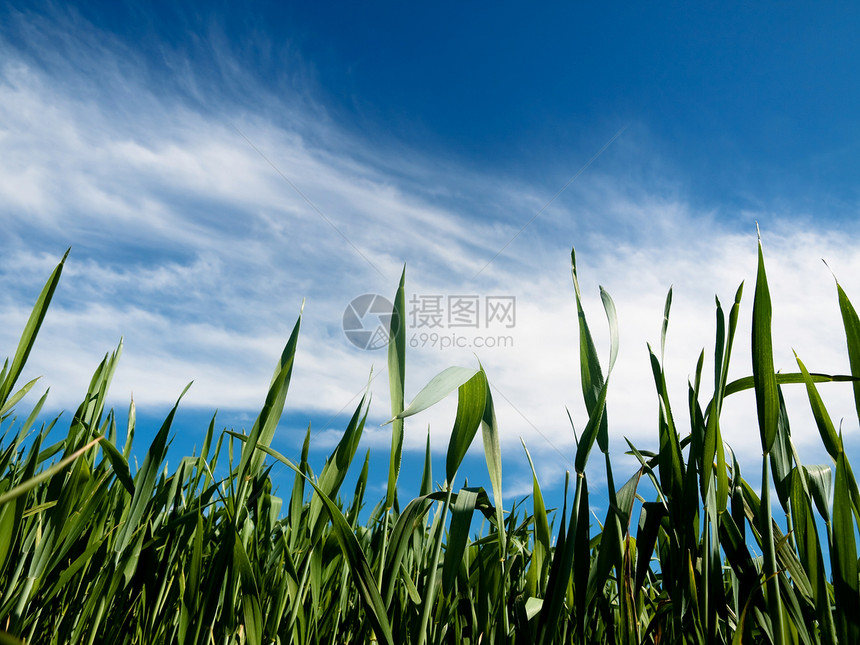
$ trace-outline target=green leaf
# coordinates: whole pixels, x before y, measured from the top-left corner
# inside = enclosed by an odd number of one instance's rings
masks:
[[[330,498],[336,498],[341,486],[345,479],[355,454],[363,432],[367,414],[367,409],[365,404],[366,394],[360,401],[344,433],[320,474],[318,484],[319,488]],[[322,508],[322,501],[315,496],[311,501],[309,513],[309,524],[314,540],[319,537],[322,525],[319,521]]]
[[[278,364],[274,372],[264,405],[255,422],[249,435],[249,439],[244,446],[238,469],[238,476],[240,489],[236,496],[243,501],[247,488],[247,483],[259,473],[264,461],[264,455],[255,451],[257,445],[269,446],[273,438],[283,410],[290,382],[296,351],[301,322],[300,314],[282,353]]]
[[[43,471],[37,475],[26,480],[14,487],[10,490],[0,495],[0,509],[5,504],[23,495],[61,472],[98,443],[99,439],[96,438],[73,453],[66,457],[54,466]]]
[[[496,510],[496,519],[500,551],[503,559],[506,555],[507,542],[505,534],[502,489],[502,461],[498,429],[490,386],[487,381],[485,405],[481,425],[485,459],[491,484],[494,505]]]
[[[135,431],[136,419],[136,411],[133,396],[130,401],[128,415],[127,431],[126,442],[123,449],[123,456],[127,461],[130,455]]]
[[[428,428],[427,439],[426,443],[424,464],[419,492],[419,496],[424,496],[430,494],[432,491],[433,486],[432,475],[432,456],[431,452],[429,426]]]
[[[642,506],[636,537],[637,561],[634,589],[638,596],[649,570],[649,565],[658,537],[662,521],[667,514],[665,505],[658,502],[645,502]]]
[[[533,513],[534,517],[535,543],[543,546],[546,554],[549,554],[551,549],[551,539],[548,516],[546,510],[542,493],[537,476],[533,461],[524,441],[521,439],[530,467],[533,477],[533,486],[532,501],[534,505]]]
[[[858,571],[857,548],[855,540],[855,527],[848,482],[847,461],[844,451],[837,454],[833,506],[833,543],[831,547],[831,562],[834,597],[836,606],[835,619],[840,643],[860,643],[860,591],[858,589]]]
[[[473,514],[478,496],[477,491],[461,488],[451,508],[452,515],[446,552],[443,565],[442,580],[443,591],[447,596],[452,592],[459,568],[462,564]]]
[[[151,502],[151,498],[162,463],[166,457],[168,435],[180,401],[189,388],[190,383],[180,395],[152,442],[143,463],[135,476],[134,492],[124,524],[120,527],[114,546],[114,550],[118,557],[130,544],[134,535],[140,527],[140,522],[147,507]]]
[[[571,273],[574,286],[578,320],[579,333],[580,377],[583,396],[589,416],[599,417],[598,426],[594,429],[595,437],[600,443],[601,450],[608,450],[608,421],[603,408],[598,412],[596,408],[599,404],[601,390],[604,385],[604,378],[597,353],[582,304],[581,290],[578,280],[575,252],[572,248],[571,253]],[[617,349],[617,329],[612,329],[612,323],[615,319],[615,308],[607,294],[604,303],[605,308],[608,303],[611,307],[611,332],[614,344],[611,349],[614,354]],[[605,294],[601,287],[601,297]],[[610,310],[607,308],[607,315],[610,316]]]
[[[752,376],[737,379],[726,386],[725,394],[726,396],[754,388],[755,382]],[[831,375],[816,373],[810,373],[810,377],[814,383],[832,382],[859,382],[860,378],[846,375]],[[794,384],[804,384],[805,380],[803,374],[799,372],[797,373],[779,373],[775,374],[776,381],[778,385]]]
[[[406,333],[405,326],[406,315],[404,290],[405,276],[405,265],[395,297],[393,310],[389,328],[388,366],[392,421],[392,438],[386,498],[386,507],[390,508],[394,506],[397,489],[397,481],[400,470],[404,428],[403,417],[397,417],[404,411]]]
[[[661,328],[661,363],[663,362],[665,354],[666,339],[673,294],[673,289],[670,287],[665,300],[663,320]]]
[[[0,419],[4,418],[7,413],[29,392],[39,379],[35,378],[25,384],[20,390],[10,397],[8,399],[3,405],[0,405]]]
[[[811,408],[821,437],[827,451],[835,461],[841,449],[840,442],[828,412],[806,368],[795,352],[795,357],[804,379]]]
[[[648,347],[653,375],[660,405],[659,430],[659,447],[658,461],[661,483],[664,491],[678,504],[682,503],[685,477],[683,459],[677,431],[671,409],[665,377],[661,364],[649,344]]]
[[[68,249],[61,260],[52,273],[39,295],[23,331],[14,357],[0,385],[0,410],[5,410],[8,397],[14,387],[17,380],[26,363],[60,278],[65,261],[69,255],[70,249]]]
[[[434,377],[416,396],[407,408],[396,417],[402,419],[413,415],[425,410],[441,400],[475,376],[478,370],[471,368],[466,368],[453,366],[445,369]],[[385,423],[392,423],[395,419],[391,419]]]
[[[577,308],[580,343],[580,373],[583,396],[589,417],[588,422],[577,445],[575,468],[577,473],[582,474],[595,441],[607,456],[607,474],[611,481],[608,456],[609,447],[608,420],[606,412],[606,400],[609,376],[614,366],[618,354],[619,338],[616,308],[609,294],[601,287],[600,292],[601,298],[610,328],[610,355],[608,371],[604,379],[591,334],[582,305],[581,294],[576,265],[575,250],[571,250],[571,269]]]
[[[824,465],[813,465],[804,467],[804,470],[807,476],[807,482],[814,501],[815,505],[825,522],[830,522],[830,518],[828,506],[831,498],[831,491],[832,487],[831,476],[832,470],[830,466]]]
[[[820,541],[816,524],[813,516],[810,495],[806,481],[808,479],[806,470],[799,466],[795,469],[792,479],[791,504],[792,512],[791,519],[793,526],[799,560],[806,575],[810,582],[812,597],[824,643],[836,643],[835,627],[829,600]]]
[[[777,541],[774,535],[776,530],[773,524],[770,497],[769,459],[766,451],[762,460],[762,489],[761,504],[759,510],[759,525],[761,529],[761,534],[763,557],[763,567],[766,579],[767,597],[767,610],[774,637],[774,645],[782,645],[785,641],[782,598],[779,591],[777,561]]]
[[[405,566],[401,564],[400,571],[400,575],[410,599],[415,605],[421,604],[421,597],[415,584],[411,578]]]
[[[610,375],[614,368],[618,355],[620,344],[620,340],[616,308],[614,302],[609,294],[601,285],[599,288],[601,299],[607,319],[610,333],[610,355],[606,379],[608,381]],[[604,454],[609,455],[608,417],[605,410],[604,411],[598,436],[598,444],[600,449]],[[607,468],[609,468],[609,461],[607,457]],[[608,471],[609,477],[611,481],[611,472]],[[601,395],[598,392],[598,401]]]
[[[2,574],[10,549],[14,535],[17,531],[18,527],[15,520],[17,504],[15,500],[10,500],[9,502],[0,506],[0,574]]]
[[[852,377],[860,377],[860,319],[855,309],[840,284],[836,282],[839,305],[845,331],[848,354]],[[860,419],[860,381],[854,381],[853,386],[856,412]]]
[[[258,645],[262,643],[262,614],[260,604],[259,589],[249,557],[239,535],[235,535],[233,541],[233,556],[234,566],[240,576],[242,591],[242,601],[244,625],[248,643]]]
[[[110,462],[113,469],[118,479],[130,494],[134,495],[134,484],[130,472],[128,464],[123,456],[113,444],[106,437],[99,437],[99,444]]]
[[[484,372],[480,370],[471,378],[458,388],[458,404],[456,416],[449,442],[446,464],[446,477],[449,484],[453,482],[457,471],[471,444],[484,417],[486,407],[488,386]]]
[[[600,389],[594,411],[590,414],[589,419],[578,444],[575,459],[575,471],[580,475],[584,474],[589,455],[600,430],[603,421],[606,404],[608,382],[607,380]]]
[[[776,438],[779,410],[777,384],[774,366],[771,329],[772,313],[771,302],[760,239],[758,245],[758,270],[753,307],[752,330],[752,368],[761,442],[764,453],[768,454]]]
[[[783,510],[787,512],[789,508],[788,503],[791,485],[790,479],[793,466],[791,437],[790,432],[790,424],[781,387],[778,385],[779,413],[776,439],[769,454],[773,471],[775,487]]]
[[[574,500],[567,526],[565,528],[566,495],[558,537],[551,561],[549,578],[546,587],[545,599],[538,618],[538,645],[548,645],[557,641],[557,634],[571,576],[574,571],[574,560],[577,565],[576,574],[584,573],[587,578],[589,558],[587,538],[588,534],[588,494],[585,474],[577,475]],[[580,580],[582,583],[581,594],[584,598],[585,581]],[[566,481],[565,494],[567,489]]]
[[[392,531],[387,557],[385,582],[383,586],[385,593],[385,606],[390,606],[395,590],[395,584],[398,579],[399,571],[404,557],[407,553],[411,537],[420,528],[423,532],[425,524],[420,521],[429,510],[431,506],[430,495],[422,495],[409,503],[398,518]]]

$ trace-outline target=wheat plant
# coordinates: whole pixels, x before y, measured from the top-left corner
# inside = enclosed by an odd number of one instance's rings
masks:
[[[728,376],[743,293],[742,284],[727,314],[717,300],[713,387],[706,385],[701,354],[682,410],[671,404],[662,360],[672,296],[667,296],[660,352],[649,349],[658,409],[654,419],[659,448],[652,453],[626,445],[640,467],[619,486],[611,465],[606,398],[618,349],[618,324],[612,297],[599,291],[610,329],[609,362],[602,366],[584,312],[574,253],[570,256],[579,329],[580,374],[586,411],[561,509],[548,512],[529,451],[523,453],[533,472],[531,497],[503,506],[500,440],[491,392],[483,367],[445,369],[406,406],[404,273],[395,295],[388,358],[392,439],[386,495],[366,501],[369,458],[355,460],[370,404],[362,397],[331,456],[316,471],[309,462],[310,430],[300,455],[282,455],[271,447],[285,403],[299,337],[300,317],[278,361],[264,405],[249,433],[220,430],[213,415],[199,454],[184,457],[172,472],[165,462],[176,406],[163,421],[138,468],[130,465],[137,419],[132,401],[124,429],[104,403],[122,346],[101,361],[67,430],[61,431],[59,417],[42,423],[46,394],[24,415],[16,407],[37,382],[17,384],[63,271],[64,256],[39,295],[15,353],[0,375],[0,643],[427,644],[707,643],[850,644],[860,642],[857,527],[860,522],[860,495],[844,445],[818,392],[819,385],[839,380],[852,387],[860,417],[860,320],[842,287],[836,286],[852,374],[839,376],[810,373],[799,357],[795,373],[776,373],[773,362],[770,298],[761,245],[752,309],[752,375],[730,382]],[[418,497],[405,502],[397,497],[405,420],[457,391],[458,402],[442,478],[432,472],[429,437]],[[720,414],[726,397],[754,390],[762,450],[761,480],[747,481],[721,433]],[[781,388],[804,387],[830,463],[804,465],[795,449]],[[591,521],[586,466],[596,444],[604,459],[608,511],[597,525]],[[463,458],[480,429],[491,490],[456,485]],[[295,473],[291,490],[273,491],[271,469],[282,463]],[[359,472],[353,492],[342,486],[351,467]]]

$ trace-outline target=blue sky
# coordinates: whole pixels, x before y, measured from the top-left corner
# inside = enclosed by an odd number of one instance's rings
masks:
[[[508,495],[521,495],[531,485],[519,438],[529,445],[545,488],[558,495],[575,446],[564,407],[583,428],[569,253],[576,246],[586,304],[598,344],[608,354],[598,283],[612,294],[619,309],[622,349],[608,400],[613,444],[622,465],[623,436],[642,446],[654,445],[656,416],[645,343],[658,343],[665,291],[676,289],[666,360],[679,409],[700,349],[712,350],[714,293],[728,305],[740,280],[748,281],[734,368],[737,377],[749,372],[748,327],[755,268],[755,221],[761,226],[774,300],[777,367],[793,371],[793,348],[814,371],[847,372],[833,284],[823,257],[855,300],[860,297],[858,76],[860,11],[850,5],[618,5],[437,3],[431,5],[292,3],[26,3],[0,4],[0,351],[10,355],[35,294],[66,247],[73,248],[57,298],[31,362],[30,376],[42,375],[55,409],[74,409],[101,354],[126,341],[111,400],[122,411],[132,394],[151,431],[188,381],[195,382],[184,402],[174,449],[198,446],[215,407],[225,425],[250,427],[283,344],[305,299],[303,330],[287,411],[274,445],[295,454],[310,420],[319,463],[338,438],[374,369],[369,427],[362,447],[373,450],[376,492],[386,476],[388,399],[385,353],[361,351],[347,342],[340,325],[349,300],[367,292],[392,297],[403,265],[407,266],[407,298],[473,296],[482,308],[492,296],[516,298],[515,327],[439,328],[436,333],[465,339],[463,348],[433,348],[412,328],[415,345],[407,358],[407,400],[444,366],[483,363],[496,390]],[[443,459],[454,401],[407,423],[405,473],[416,472],[429,425],[434,449]],[[726,407],[724,436],[751,464],[758,453],[752,396]],[[812,460],[824,459],[802,392],[791,392],[795,438]],[[851,442],[859,434],[848,389],[824,391]],[[511,337],[504,347],[476,347],[480,340]],[[470,481],[482,479],[479,459],[469,467]]]

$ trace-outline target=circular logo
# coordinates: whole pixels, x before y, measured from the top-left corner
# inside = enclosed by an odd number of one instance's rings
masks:
[[[393,310],[393,305],[389,300],[379,294],[365,294],[352,299],[343,312],[342,327],[345,335],[349,342],[363,350],[374,350],[383,348],[388,344],[390,326]]]

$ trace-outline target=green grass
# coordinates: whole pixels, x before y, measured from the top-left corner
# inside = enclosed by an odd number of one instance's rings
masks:
[[[586,410],[562,509],[548,514],[532,460],[533,490],[530,498],[503,509],[499,436],[488,377],[482,368],[449,368],[432,380],[408,406],[404,398],[405,357],[404,275],[396,293],[389,358],[392,446],[386,495],[367,502],[368,459],[355,459],[367,415],[367,399],[361,400],[333,453],[317,472],[308,461],[310,433],[299,456],[283,456],[270,447],[289,388],[300,325],[298,320],[276,367],[264,406],[249,433],[217,432],[213,416],[200,454],[184,457],[172,473],[164,465],[175,407],[156,434],[139,469],[128,467],[136,424],[133,402],[124,429],[104,402],[122,347],[101,361],[62,441],[47,445],[59,421],[40,424],[45,395],[23,416],[15,408],[35,383],[17,384],[62,273],[64,257],[38,298],[13,358],[4,364],[0,382],[0,643],[537,643],[860,643],[857,528],[860,517],[860,495],[844,445],[816,388],[830,381],[850,381],[860,408],[860,320],[842,288],[836,284],[852,375],[834,376],[810,373],[798,357],[796,373],[774,373],[770,300],[761,246],[753,301],[752,376],[727,381],[743,291],[740,287],[728,314],[717,301],[713,388],[705,384],[701,354],[682,410],[672,408],[663,367],[664,325],[660,351],[650,354],[658,410],[655,429],[659,449],[653,453],[626,446],[641,466],[618,486],[611,467],[606,399],[619,343],[614,301],[600,289],[610,331],[610,361],[601,366],[584,311],[574,254],[571,261],[580,335],[580,373]],[[458,401],[442,484],[431,471],[429,439],[419,496],[405,503],[397,498],[404,420],[457,390]],[[749,484],[721,435],[720,416],[725,398],[750,388],[755,394],[763,455],[761,481]],[[804,387],[830,463],[802,464],[794,447],[781,388]],[[591,524],[586,466],[596,447],[603,454],[609,507],[598,528]],[[480,429],[491,489],[454,487],[462,460]],[[274,495],[269,471],[282,463],[294,471],[293,488]],[[354,491],[342,489],[349,469],[360,470]],[[481,532],[471,534],[474,518],[484,516]],[[671,291],[664,307],[668,323]]]

